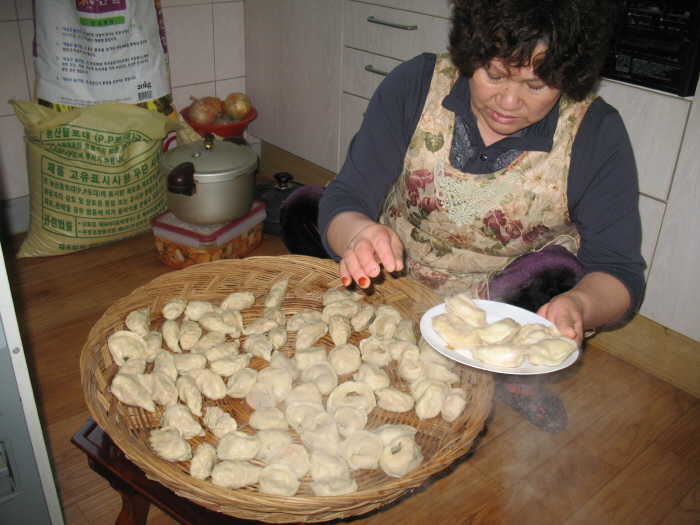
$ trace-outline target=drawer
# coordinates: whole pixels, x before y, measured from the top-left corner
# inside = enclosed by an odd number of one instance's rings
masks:
[[[344,16],[343,25],[345,46],[378,54],[398,60],[407,60],[423,52],[439,53],[446,51],[449,23],[447,19],[347,0],[344,5]]]
[[[361,51],[351,48],[345,47],[343,51],[342,82],[342,91],[369,99],[386,75],[390,71],[402,62],[397,60],[374,54]]]
[[[341,109],[339,139],[339,167],[342,167],[346,157],[348,147],[352,138],[359,130],[366,110],[369,102],[368,100],[350,94],[344,93],[341,96]]]
[[[370,3],[382,6],[400,9],[430,15],[446,18],[450,17],[451,11],[446,0],[371,0]]]

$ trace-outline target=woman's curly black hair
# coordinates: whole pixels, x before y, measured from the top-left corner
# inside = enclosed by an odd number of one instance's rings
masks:
[[[529,67],[535,49],[540,43],[546,45],[546,52],[532,60],[535,74],[547,84],[562,90],[563,94],[575,100],[582,100],[593,87],[605,62],[614,26],[621,4],[616,0],[450,0],[452,7],[452,24],[449,36],[449,51],[453,62],[461,74],[470,78],[476,70],[487,65],[494,58],[501,59],[511,67]]]

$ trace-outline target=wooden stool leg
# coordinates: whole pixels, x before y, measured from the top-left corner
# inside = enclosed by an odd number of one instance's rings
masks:
[[[116,520],[115,525],[145,525],[147,521],[150,504],[148,500],[136,493],[129,494],[117,489],[122,499],[122,508],[119,515]]]

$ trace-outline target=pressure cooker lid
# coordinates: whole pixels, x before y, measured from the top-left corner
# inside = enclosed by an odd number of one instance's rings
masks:
[[[257,169],[259,161],[257,154],[250,147],[226,141],[216,140],[209,133],[204,141],[197,141],[176,147],[164,153],[161,160],[162,166],[166,174],[183,163],[190,162],[194,165],[196,181],[204,183],[225,182],[250,173]]]

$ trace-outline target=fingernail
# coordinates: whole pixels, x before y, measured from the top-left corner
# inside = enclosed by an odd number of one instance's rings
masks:
[[[342,278],[342,284],[345,286],[349,286],[350,284],[350,279],[346,277]]]
[[[361,277],[358,281],[359,285],[364,288],[368,286],[369,284],[369,280],[365,277]]]

